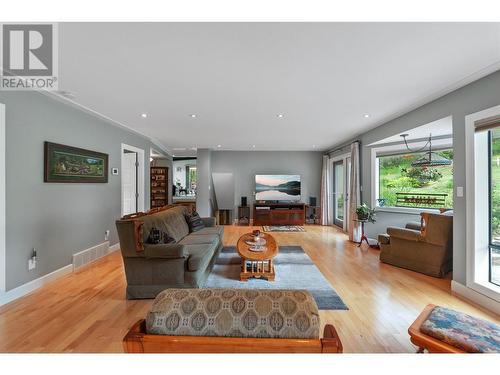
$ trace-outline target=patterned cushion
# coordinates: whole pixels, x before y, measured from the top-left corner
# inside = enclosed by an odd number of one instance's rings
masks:
[[[195,336],[257,337],[288,338],[319,338],[319,316],[317,306],[313,298],[307,291],[291,290],[218,289],[167,289],[159,294],[156,298],[146,320],[146,329],[149,334]]]
[[[481,352],[500,353],[500,326],[490,322],[462,313],[439,306],[434,308],[422,325],[420,329],[421,332],[467,352]]]
[[[189,227],[189,231],[192,232],[196,232],[204,228],[205,226],[202,219],[201,218],[197,212],[192,212],[191,215],[186,215],[186,221]]]
[[[146,242],[146,243],[151,244],[166,244],[173,243],[176,241],[166,233],[155,227],[151,228],[147,241]]]

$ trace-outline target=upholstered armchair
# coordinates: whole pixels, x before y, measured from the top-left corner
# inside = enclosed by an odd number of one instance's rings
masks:
[[[418,223],[409,223],[406,228],[388,227],[387,234],[383,234],[379,235],[380,253],[380,260],[385,263],[419,272],[436,277],[442,277],[452,270],[453,224],[453,216],[445,214],[439,214],[421,213],[422,223],[418,231]]]

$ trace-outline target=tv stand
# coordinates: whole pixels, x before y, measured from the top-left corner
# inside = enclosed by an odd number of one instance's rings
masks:
[[[255,203],[253,206],[253,225],[304,225],[305,221],[305,203]]]

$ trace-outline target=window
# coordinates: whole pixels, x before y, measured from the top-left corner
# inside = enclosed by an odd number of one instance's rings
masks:
[[[189,194],[196,194],[197,182],[197,170],[196,166],[188,165],[186,167],[186,189],[188,190]]]
[[[500,128],[488,131],[489,147],[489,213],[489,221],[490,235],[489,241],[490,245],[489,264],[489,268],[490,282],[500,286]]]
[[[397,207],[422,208],[430,208],[434,209],[443,208],[453,208],[453,165],[445,165],[429,167],[416,166],[412,166],[412,163],[425,156],[426,152],[411,153],[386,155],[381,156],[377,154],[378,178],[378,189],[377,204],[380,208],[384,206]],[[453,160],[453,151],[451,148],[432,152],[442,158]]]

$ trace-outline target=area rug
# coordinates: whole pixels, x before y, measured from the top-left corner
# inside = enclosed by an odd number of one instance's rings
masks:
[[[302,226],[298,226],[285,225],[281,226],[263,226],[263,231],[266,232],[305,232],[305,228]]]
[[[231,246],[222,249],[204,286],[206,288],[241,288],[264,289],[300,289],[309,291],[315,299],[320,310],[348,310],[348,308],[339,296],[309,257],[300,246],[280,246],[278,255],[274,259],[274,263],[276,276],[275,281],[269,282],[264,279],[251,279],[246,282],[239,281],[239,277],[241,266],[241,260],[235,247]]]

